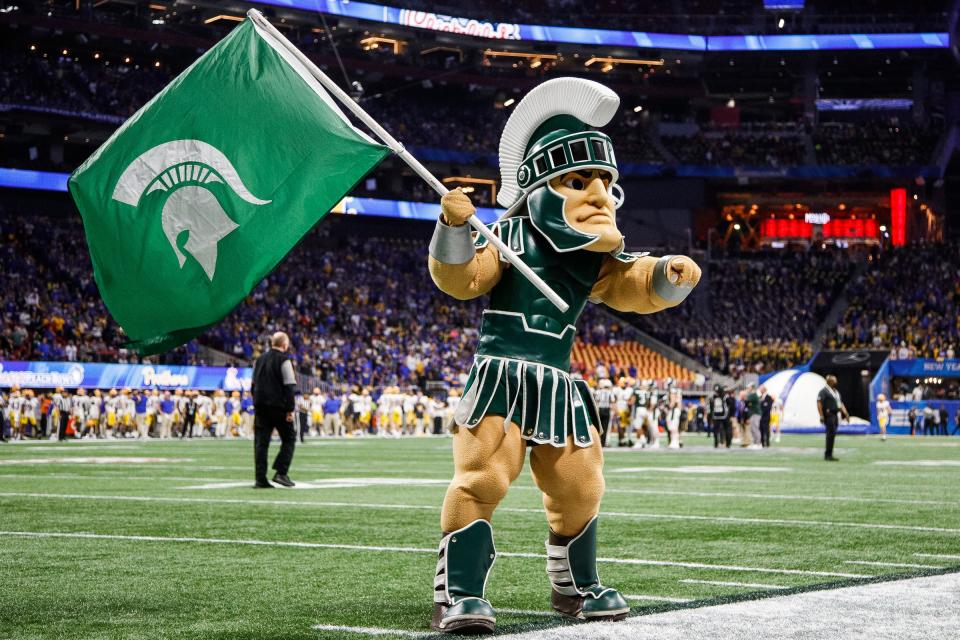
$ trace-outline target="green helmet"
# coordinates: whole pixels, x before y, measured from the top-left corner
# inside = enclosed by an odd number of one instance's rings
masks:
[[[531,221],[540,233],[546,237],[557,251],[564,252],[580,249],[594,242],[598,236],[577,231],[567,223],[563,214],[564,197],[548,184],[552,178],[577,169],[606,171],[611,174],[611,190],[618,207],[623,201],[622,191],[616,183],[619,176],[611,140],[607,135],[592,128],[608,123],[619,107],[619,99],[613,91],[595,82],[577,78],[558,78],[543,83],[530,92],[517,106],[507,123],[500,142],[501,188],[497,202],[508,209],[507,215],[514,215],[526,202]]]

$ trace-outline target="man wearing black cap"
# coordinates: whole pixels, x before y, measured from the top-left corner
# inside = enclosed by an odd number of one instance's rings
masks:
[[[295,404],[296,379],[292,362],[286,352],[289,348],[289,338],[284,332],[276,332],[271,338],[271,348],[257,359],[254,368],[251,390],[253,394],[255,415],[254,433],[256,488],[274,488],[266,478],[268,449],[272,433],[276,428],[281,440],[281,448],[273,464],[275,471],[273,482],[288,487],[295,486],[287,475],[293,457],[296,439],[293,423]]]
[[[825,461],[837,461],[833,454],[834,443],[838,428],[840,418],[847,419],[849,415],[841,399],[840,392],[836,389],[837,379],[834,375],[827,375],[826,380],[827,385],[818,393],[817,405],[821,423],[825,425],[826,435]]]

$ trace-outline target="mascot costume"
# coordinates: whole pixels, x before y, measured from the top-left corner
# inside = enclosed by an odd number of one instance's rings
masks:
[[[532,475],[541,492],[549,526],[546,548],[553,609],[580,620],[611,620],[626,617],[630,607],[616,589],[601,584],[596,567],[597,517],[604,486],[598,412],[586,382],[569,376],[569,361],[578,318],[588,301],[604,303],[617,310],[649,314],[681,303],[700,279],[700,269],[688,256],[647,257],[624,252],[624,240],[616,225],[616,210],[624,201],[610,137],[594,128],[606,125],[618,111],[619,96],[596,81],[560,77],[537,86],[517,105],[504,130],[499,147],[502,185],[497,201],[508,210],[492,227],[500,239],[570,304],[562,313],[482,238],[474,238],[466,222],[475,211],[467,196],[457,189],[442,197],[442,213],[430,244],[429,271],[438,288],[457,299],[466,300],[490,293],[489,308],[483,312],[476,357],[454,416],[453,450],[455,474],[444,499],[441,518],[442,536],[434,585],[433,630],[449,633],[492,633],[496,614],[485,596],[485,585],[496,556],[491,519],[497,506],[522,468],[529,447]]]

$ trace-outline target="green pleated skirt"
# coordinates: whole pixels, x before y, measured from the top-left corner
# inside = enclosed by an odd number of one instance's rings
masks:
[[[564,447],[567,437],[572,437],[576,446],[587,447],[594,443],[590,425],[599,431],[601,427],[598,411],[589,387],[584,380],[572,378],[568,373],[559,369],[531,361],[477,355],[471,369],[459,404],[454,415],[455,426],[471,429],[484,417],[490,415],[504,416],[506,430],[512,422],[519,425],[523,438],[536,444],[549,444],[556,447]]]

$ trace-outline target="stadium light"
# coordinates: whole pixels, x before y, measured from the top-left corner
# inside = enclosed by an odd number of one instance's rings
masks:
[[[638,105],[634,107],[633,111],[636,113],[642,112],[643,111],[643,107],[642,105]]]
[[[665,62],[661,59],[656,60],[650,59],[633,59],[623,58],[603,57],[593,56],[586,61],[583,65],[588,67],[596,63],[604,63],[604,66],[622,64],[630,65],[653,66],[663,66]]]
[[[503,106],[506,107],[512,106],[515,102],[515,98],[510,98],[505,101],[504,100]]]
[[[244,19],[243,17],[223,14],[221,14],[204,20],[204,24],[210,24],[219,20],[225,20],[238,22],[242,22]]]

